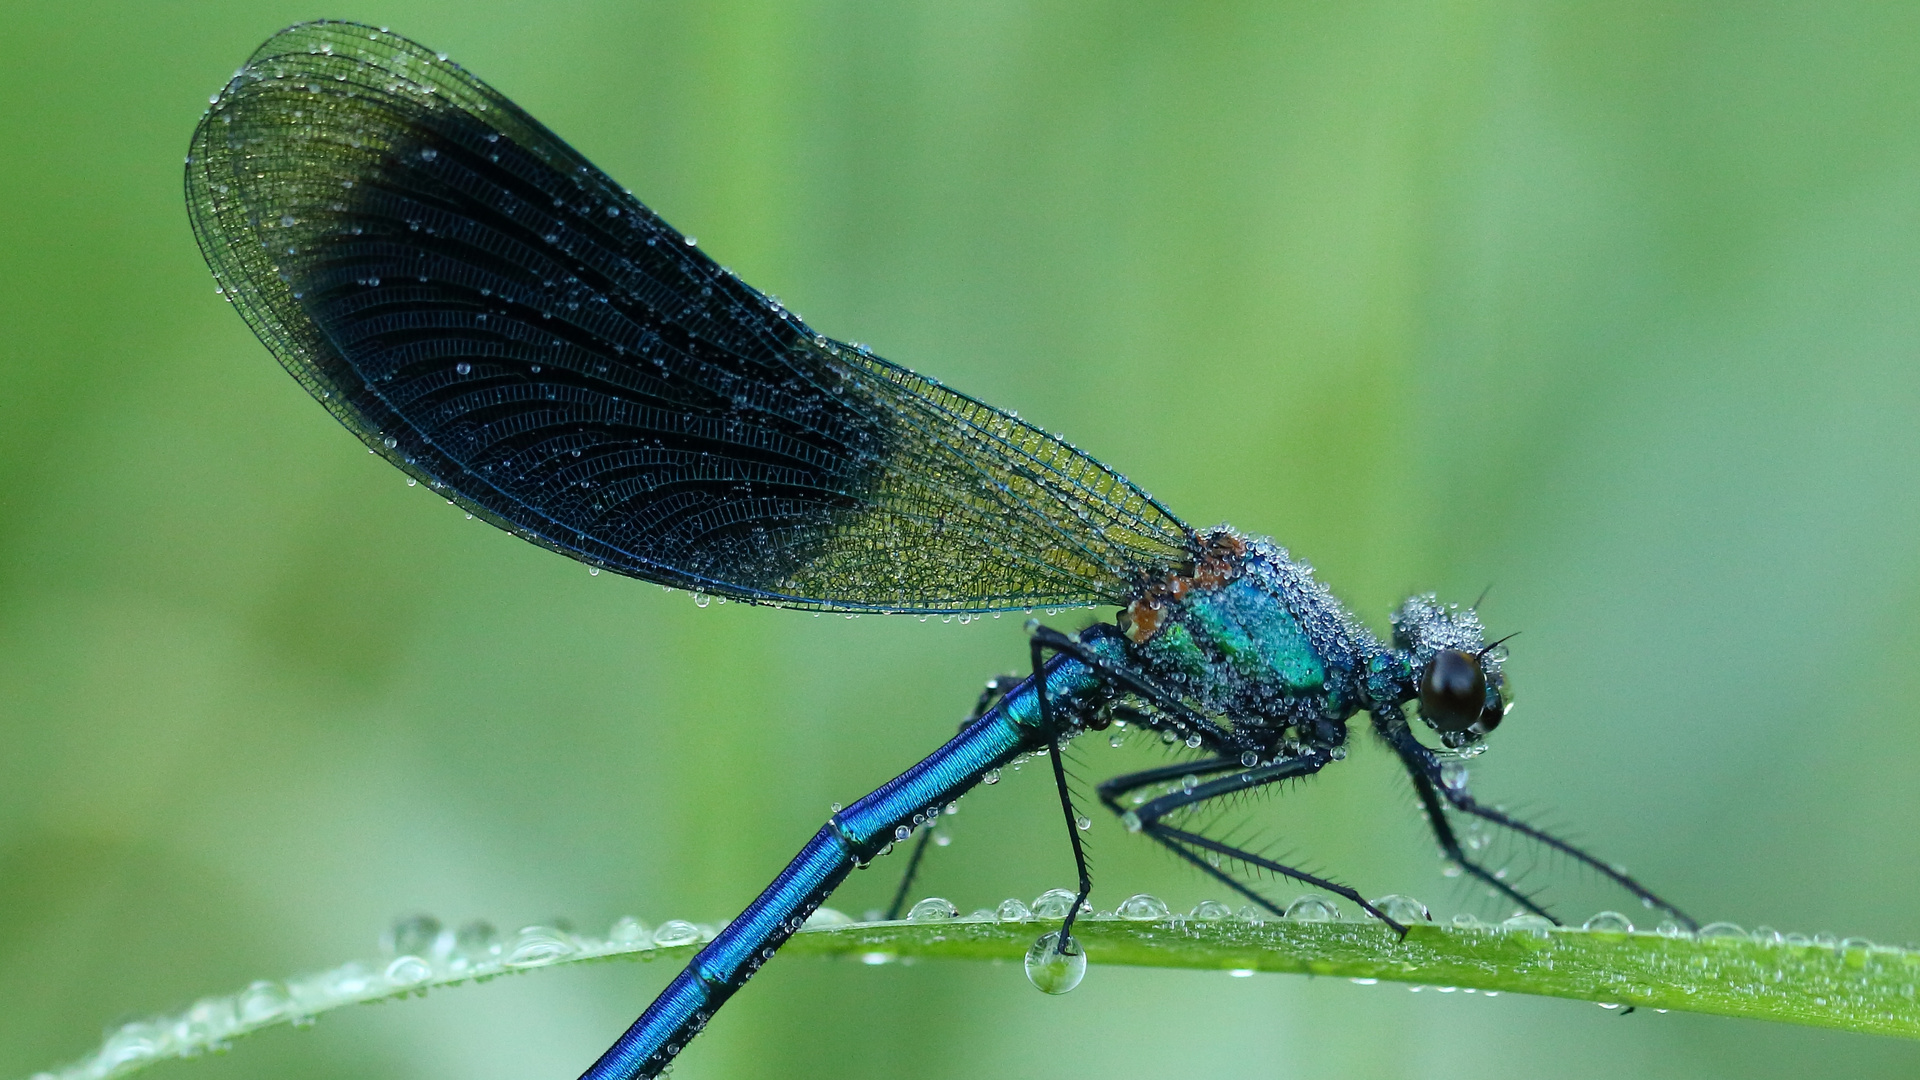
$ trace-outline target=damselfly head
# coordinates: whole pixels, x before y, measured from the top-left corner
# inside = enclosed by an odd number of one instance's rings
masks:
[[[1490,685],[1487,672],[1482,662],[1486,649],[1474,653],[1448,648],[1437,651],[1422,674],[1419,691],[1419,712],[1424,721],[1441,734],[1444,745],[1455,748],[1477,741],[1498,726],[1504,716],[1506,704],[1499,685]]]
[[[1417,701],[1420,718],[1441,736],[1441,742],[1450,749],[1460,749],[1477,743],[1501,723],[1508,706],[1502,667],[1504,639],[1488,644],[1484,642],[1484,631],[1476,611],[1442,604],[1430,594],[1409,598],[1393,616],[1394,647],[1404,651],[1415,675],[1415,684],[1401,692]]]

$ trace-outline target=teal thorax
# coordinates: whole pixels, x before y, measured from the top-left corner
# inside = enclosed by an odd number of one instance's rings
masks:
[[[1228,745],[1214,749],[1250,751],[1265,759],[1298,746],[1330,748],[1345,744],[1347,720],[1360,711],[1370,712],[1377,723],[1403,723],[1402,705],[1419,697],[1418,676],[1441,648],[1480,653],[1483,631],[1474,611],[1441,605],[1430,596],[1414,597],[1396,611],[1391,645],[1354,620],[1307,566],[1270,541],[1222,530],[1205,537],[1205,552],[1194,564],[1144,588],[1119,618],[1132,666],[1161,687],[1228,722]],[[1489,695],[1497,695],[1502,682],[1496,656],[1486,661]]]

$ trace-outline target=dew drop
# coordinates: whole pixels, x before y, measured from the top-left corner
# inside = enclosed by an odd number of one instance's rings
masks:
[[[1197,734],[1190,734],[1185,741],[1185,745],[1191,749],[1200,747],[1202,743],[1202,737]]]
[[[1142,820],[1136,811],[1129,810],[1121,815],[1120,821],[1123,827],[1130,833],[1139,833],[1143,827]]]
[[[993,785],[998,783],[1001,777],[1001,773],[999,769],[993,769],[986,772],[982,778],[982,782],[987,785]]]
[[[851,916],[829,907],[820,907],[807,917],[803,925],[804,929],[816,929],[848,925],[855,921]]]
[[[1216,900],[1205,900],[1196,905],[1190,913],[1190,917],[1197,921],[1216,922],[1225,920],[1231,917],[1232,912],[1228,905]]]
[[[563,958],[577,951],[577,947],[570,935],[554,927],[534,925],[522,928],[509,949],[504,960],[505,966],[517,968],[542,966]]]
[[[1582,928],[1587,931],[1596,933],[1620,935],[1632,932],[1633,924],[1625,915],[1612,911],[1601,911],[1585,921]]]
[[[1050,931],[1037,939],[1027,952],[1024,963],[1026,975],[1031,983],[1043,992],[1052,995],[1066,994],[1076,988],[1084,978],[1087,962],[1085,951],[1075,942],[1070,942],[1066,953],[1059,949],[1060,931]]]
[[[1340,918],[1339,909],[1327,898],[1314,894],[1304,894],[1288,904],[1284,913],[1285,917],[1291,920],[1301,922],[1323,922],[1336,921]]]
[[[1034,916],[1045,919],[1063,919],[1069,914],[1077,897],[1075,892],[1065,889],[1056,888],[1047,891],[1036,898],[1031,909]]]
[[[238,995],[237,1010],[241,1023],[250,1025],[261,1024],[284,1016],[291,1006],[291,1000],[285,988],[277,983],[263,980],[253,982]]]
[[[958,915],[958,908],[945,898],[929,897],[916,902],[907,912],[907,921],[917,923],[942,922],[949,921]]]
[[[1092,822],[1091,818],[1085,815],[1079,815],[1075,821],[1076,827],[1081,831],[1085,831],[1090,829]]]
[[[1024,922],[1032,917],[1032,912],[1024,902],[1018,899],[1010,898],[1000,903],[994,913],[995,918],[1001,922]]]
[[[398,919],[383,937],[381,944],[383,951],[389,955],[411,956],[424,956],[431,953],[435,941],[442,929],[442,925],[438,919],[428,914],[419,914]]]
[[[1157,921],[1170,917],[1170,910],[1165,902],[1150,894],[1140,893],[1128,898],[1120,904],[1116,912],[1120,918],[1131,921]]]
[[[477,920],[464,925],[455,936],[453,958],[457,966],[474,967],[497,962],[505,948],[497,930],[488,922]]]
[[[413,986],[429,980],[433,974],[432,967],[427,961],[416,955],[402,955],[395,958],[384,971],[384,976],[389,983],[398,986]]]
[[[653,941],[657,947],[672,947],[690,944],[699,940],[701,935],[698,927],[688,921],[675,919],[666,921],[654,932]]]
[[[1431,915],[1427,907],[1415,898],[1400,894],[1389,894],[1373,901],[1374,907],[1390,919],[1403,925],[1432,921]]]
[[[1500,925],[1501,929],[1511,932],[1524,932],[1544,936],[1556,927],[1552,920],[1538,914],[1527,913],[1515,915],[1503,921]]]
[[[1259,762],[1259,755],[1255,752],[1250,750],[1244,752],[1240,757],[1240,762],[1243,767],[1248,768],[1253,768],[1257,766]]]
[[[1728,922],[1715,922],[1706,925],[1699,930],[1697,935],[1700,940],[1728,943],[1738,940],[1744,941],[1748,938],[1746,932],[1736,924]]]
[[[1183,776],[1180,782],[1182,792],[1186,794],[1192,794],[1196,789],[1199,782],[1197,777],[1193,774],[1188,774]]]
[[[649,929],[639,920],[631,916],[626,916],[617,920],[611,927],[608,933],[608,940],[610,944],[629,947],[646,945],[650,939]]]

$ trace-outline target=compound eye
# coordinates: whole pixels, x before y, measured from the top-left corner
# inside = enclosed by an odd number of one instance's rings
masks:
[[[1444,649],[1436,653],[1422,679],[1420,690],[1420,709],[1422,718],[1431,727],[1443,733],[1463,732],[1485,720],[1483,714],[1487,707],[1485,675],[1476,656],[1456,650]]]

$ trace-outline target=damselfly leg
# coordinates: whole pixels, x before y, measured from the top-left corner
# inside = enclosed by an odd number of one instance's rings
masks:
[[[930,821],[920,832],[898,887],[884,918],[890,921],[899,919],[905,910],[909,893],[933,836],[935,825]],[[958,730],[962,731],[985,715],[987,711],[1022,680],[1019,675],[1007,674],[989,678],[967,718],[960,723]]]
[[[1694,919],[1620,869],[1601,860],[1572,843],[1477,801],[1462,784],[1448,784],[1438,756],[1415,738],[1403,714],[1398,708],[1374,713],[1374,728],[1403,761],[1441,850],[1464,871],[1528,911],[1559,923],[1553,914],[1480,863],[1466,855],[1446,814],[1446,807],[1496,825],[1576,860],[1637,897],[1645,906],[1669,912],[1685,929],[1694,930],[1699,926]]]
[[[1224,870],[1220,865],[1224,860],[1273,873],[1343,897],[1404,936],[1407,928],[1378,909],[1351,887],[1194,832],[1169,825],[1164,819],[1173,812],[1282,781],[1313,775],[1333,759],[1325,750],[1316,750],[1248,769],[1234,759],[1218,758],[1176,764],[1129,774],[1106,781],[1098,789],[1100,799],[1129,829],[1149,836],[1198,869],[1275,914],[1285,914],[1282,908]],[[1140,789],[1179,780],[1180,787],[1131,808],[1121,805],[1120,798]],[[1229,774],[1200,784],[1198,777],[1223,772]]]

